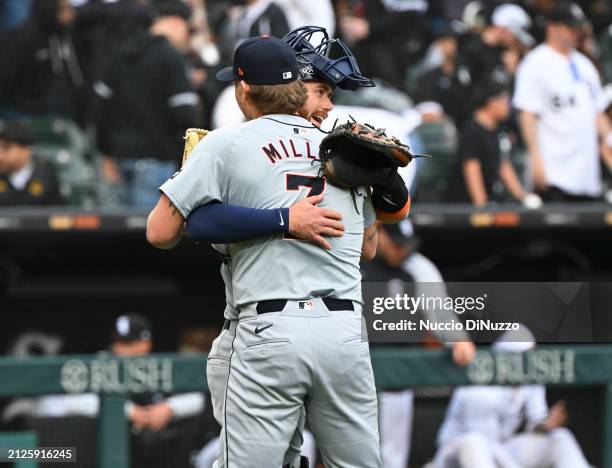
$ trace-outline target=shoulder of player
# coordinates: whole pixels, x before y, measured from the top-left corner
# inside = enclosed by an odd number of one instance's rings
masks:
[[[234,125],[225,127],[211,131],[198,143],[193,152],[192,157],[202,154],[227,154],[230,150],[232,144],[236,136],[239,132],[242,124]]]

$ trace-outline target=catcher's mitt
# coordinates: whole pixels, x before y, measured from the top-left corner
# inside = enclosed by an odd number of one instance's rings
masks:
[[[333,184],[341,187],[354,188],[361,186],[373,186],[387,178],[394,171],[399,167],[406,167],[415,156],[410,153],[408,146],[402,143],[396,138],[387,136],[384,129],[375,129],[372,125],[364,124],[353,121],[336,127],[324,138],[320,145],[319,154],[325,176]]]
[[[210,131],[202,129],[196,128],[190,128],[185,131],[184,139],[185,143],[184,150],[182,160],[182,167],[186,163],[191,153],[196,146]]]

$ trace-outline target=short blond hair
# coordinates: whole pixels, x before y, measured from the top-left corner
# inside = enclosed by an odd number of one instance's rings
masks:
[[[250,84],[250,89],[248,93],[248,99],[255,105],[262,115],[277,114],[283,114],[292,115],[297,113],[305,104],[307,100],[307,91],[300,79],[286,84],[270,85],[262,85]]]

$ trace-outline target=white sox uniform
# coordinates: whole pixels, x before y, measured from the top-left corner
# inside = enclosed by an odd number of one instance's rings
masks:
[[[443,424],[438,435],[438,451],[433,465],[437,468],[473,468],[588,468],[589,465],[571,432],[564,428],[558,428],[548,433],[536,433],[531,430],[545,419],[548,413],[544,387],[540,385],[512,386],[475,386],[458,388],[453,395]],[[526,423],[527,432],[515,433],[522,423]]]
[[[214,131],[199,144],[185,167],[161,188],[185,218],[198,205],[213,201],[257,208],[289,206],[305,196],[325,192],[325,197],[319,206],[332,208],[343,215],[344,237],[328,239],[333,249],[327,251],[309,243],[277,235],[230,245],[234,305],[240,312],[232,345],[223,414],[220,467],[279,467],[305,406],[326,466],[330,468],[380,467],[376,398],[368,346],[362,335],[360,258],[364,229],[376,219],[368,191],[360,188],[352,197],[351,192],[328,184],[320,176],[316,152],[323,135],[307,121],[298,116],[270,115],[237,126]]]

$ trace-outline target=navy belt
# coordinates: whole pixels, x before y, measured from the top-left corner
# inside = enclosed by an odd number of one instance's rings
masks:
[[[276,299],[278,300],[267,300],[258,302],[256,308],[257,314],[262,314],[274,312],[279,312],[283,310],[289,300]],[[353,302],[349,300],[330,298],[321,298],[326,307],[331,311],[353,311],[354,307]]]

